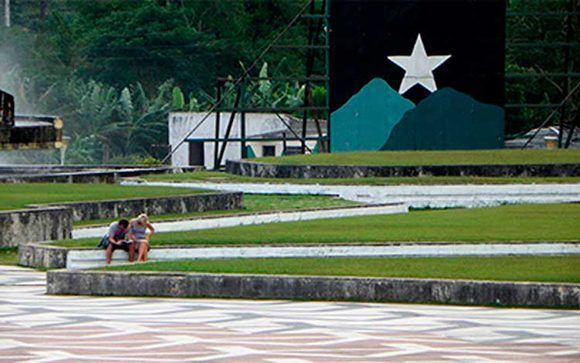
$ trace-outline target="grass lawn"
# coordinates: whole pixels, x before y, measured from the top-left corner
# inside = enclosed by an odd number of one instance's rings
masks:
[[[257,159],[254,161],[269,163],[302,165],[307,164],[318,165],[440,165],[485,164],[535,164],[558,163],[580,163],[580,150],[567,149],[555,150],[534,150],[504,149],[502,150],[480,150],[458,151],[393,151],[371,152],[357,152],[307,155],[297,155],[273,158],[274,157]]]
[[[475,209],[426,210],[396,215],[368,216],[281,223],[213,229],[187,232],[159,233],[152,238],[153,247],[167,245],[285,244],[292,243],[344,243],[401,242],[498,242],[577,241],[580,236],[580,204],[555,204],[553,205],[517,205]],[[56,241],[56,245],[71,247],[94,247],[96,239],[78,239],[80,240]]]
[[[543,183],[580,183],[580,177],[473,177],[469,176],[461,177],[385,177],[351,178],[286,179],[278,178],[256,178],[241,176],[222,172],[200,171],[196,172],[173,174],[161,174],[144,176],[143,179],[150,181],[198,182],[231,183],[261,183],[282,184],[286,183],[297,184],[349,185],[443,185],[466,184],[523,184],[534,183],[538,184]]]
[[[68,202],[87,201],[144,197],[156,197],[163,196],[192,194],[198,192],[208,192],[199,190],[163,187],[129,186],[123,186],[111,184],[53,184],[33,183],[31,184],[0,184],[0,210],[4,210],[21,209],[30,204],[42,204]]]
[[[168,261],[110,267],[105,270],[140,271],[201,272],[208,273],[275,274],[298,275],[334,276],[383,277],[414,278],[436,278],[515,281],[557,282],[580,283],[580,256],[507,256],[505,257],[450,257],[428,258],[292,258],[268,259],[198,260]]]
[[[252,213],[270,211],[280,211],[306,209],[320,208],[341,207],[359,205],[358,203],[341,199],[336,197],[312,195],[244,195],[244,208],[235,210],[223,210],[182,214],[169,214],[157,216],[151,215],[152,222],[193,218],[205,216],[230,215],[244,213]],[[110,223],[112,219],[101,219],[99,220],[91,220],[75,222],[74,226],[101,225]]]
[[[0,265],[17,265],[17,247],[0,247]]]

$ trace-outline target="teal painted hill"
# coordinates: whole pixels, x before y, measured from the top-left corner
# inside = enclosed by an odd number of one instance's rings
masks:
[[[481,103],[469,96],[450,88],[445,88],[435,92],[421,102],[413,109],[408,111],[394,128],[381,150],[456,150],[479,149],[491,149],[503,147],[504,133],[504,110],[498,106]]]
[[[402,96],[388,85],[386,81],[376,77],[363,87],[358,93],[353,96],[340,108],[332,113],[331,132],[331,143],[333,152],[364,150],[379,150],[389,137],[393,129],[407,111],[413,108],[414,104]]]

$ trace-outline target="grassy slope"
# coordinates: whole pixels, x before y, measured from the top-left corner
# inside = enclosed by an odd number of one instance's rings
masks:
[[[436,278],[551,282],[563,282],[580,283],[580,256],[510,256],[508,257],[457,257],[435,258],[328,258],[246,259],[222,260],[197,260],[158,262],[108,268],[113,270],[136,271],[169,271],[219,273],[270,274],[336,276]]]
[[[258,178],[246,177],[220,172],[214,172],[202,171],[200,172],[174,174],[162,174],[145,176],[144,179],[150,181],[200,182],[209,182],[262,183],[281,184],[285,183],[300,184],[348,185],[442,185],[465,184],[514,184],[537,183],[580,183],[580,177],[381,177],[359,178],[339,178],[317,179],[300,179]]]
[[[524,205],[474,209],[428,210],[396,215],[355,217],[235,227],[187,232],[164,233],[154,236],[152,246],[197,244],[204,245],[245,244],[314,243],[381,242],[398,241],[416,242],[427,241],[472,242],[517,241],[535,242],[540,241],[577,241],[580,236],[580,204],[562,204],[558,205]],[[70,241],[59,241],[54,244],[65,246],[94,247],[95,243],[94,238]]]
[[[164,196],[192,194],[201,191],[189,189],[135,186],[125,186],[106,184],[46,184],[0,184],[0,210],[5,210],[25,208],[29,204],[41,204],[65,202],[85,201],[98,200]]]
[[[0,265],[16,265],[17,263],[17,248],[15,247],[1,247],[0,250]]]
[[[348,201],[334,197],[311,195],[244,195],[244,208],[236,210],[223,210],[182,214],[169,214],[158,216],[152,215],[151,217],[153,222],[168,220],[196,218],[196,217],[207,216],[227,215],[243,213],[251,213],[269,211],[275,211],[305,209],[318,208],[340,207],[358,205],[359,203]],[[75,223],[75,226],[100,225],[110,223],[111,219],[101,219],[97,220],[82,221]]]
[[[471,164],[534,164],[557,163],[580,163],[580,150],[525,150],[511,149],[506,150],[448,151],[407,151],[395,152],[391,151],[379,152],[362,152],[306,155],[298,155],[274,158],[260,158],[255,161],[282,164],[342,165],[448,165]]]

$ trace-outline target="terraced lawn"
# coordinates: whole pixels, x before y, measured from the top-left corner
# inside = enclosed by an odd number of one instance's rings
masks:
[[[156,197],[176,195],[184,195],[208,191],[178,188],[137,186],[123,186],[111,184],[70,184],[40,183],[32,183],[30,184],[0,184],[0,210],[10,210],[26,208],[27,205],[34,204],[43,204],[69,202],[108,200],[134,198]]]
[[[368,152],[356,152],[286,156],[254,159],[258,162],[280,164],[307,165],[376,165],[380,166],[393,165],[482,165],[509,164],[538,164],[561,163],[580,163],[580,150],[568,149],[542,150],[501,149],[501,150],[420,151],[390,151]]]
[[[16,265],[17,263],[17,247],[0,247],[0,265]]]
[[[580,237],[580,204],[553,204],[549,205],[513,205],[490,208],[470,209],[432,210],[415,211],[408,214],[355,217],[269,224],[204,230],[187,232],[159,233],[153,237],[152,246],[177,245],[221,245],[242,244],[247,245],[266,244],[343,243],[410,242],[519,242],[541,242],[578,241]],[[95,239],[80,239],[54,242],[57,245],[71,247],[95,247]]]
[[[110,267],[104,270],[125,271],[186,272],[288,275],[341,276],[405,278],[432,278],[513,281],[556,282],[580,283],[580,256],[508,256],[504,257],[449,257],[427,258],[301,258],[255,259],[207,260],[193,260],[158,262]]]
[[[244,195],[244,209],[228,210],[222,210],[182,214],[169,214],[156,216],[152,214],[151,218],[153,222],[189,219],[207,216],[212,216],[240,214],[273,211],[282,211],[323,208],[340,207],[359,205],[358,203],[341,199],[336,197],[312,195]],[[111,219],[100,219],[75,222],[74,226],[102,225],[110,223]]]

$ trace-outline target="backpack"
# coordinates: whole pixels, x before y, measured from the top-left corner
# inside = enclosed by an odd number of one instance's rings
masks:
[[[102,238],[97,246],[98,248],[105,249],[107,248],[110,242],[109,243],[109,239],[108,234],[105,234]]]

